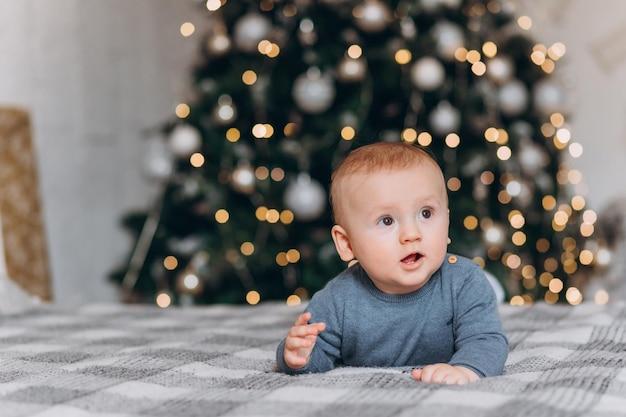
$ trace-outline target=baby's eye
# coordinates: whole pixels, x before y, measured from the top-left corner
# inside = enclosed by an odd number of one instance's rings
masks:
[[[381,225],[385,226],[389,226],[393,224],[394,222],[393,218],[392,218],[388,216],[380,219],[378,223]]]
[[[428,219],[432,217],[432,213],[431,209],[422,209],[420,213],[420,218],[427,219]]]

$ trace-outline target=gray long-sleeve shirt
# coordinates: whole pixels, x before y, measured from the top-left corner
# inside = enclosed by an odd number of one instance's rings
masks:
[[[358,263],[337,276],[312,298],[306,310],[312,313],[311,322],[325,322],[327,327],[318,337],[308,364],[303,369],[292,370],[285,364],[283,354],[285,339],[277,347],[277,362],[280,370],[290,374],[328,371],[338,366],[389,367],[416,367],[436,363],[465,366],[481,377],[501,375],[508,353],[508,341],[502,329],[497,310],[495,294],[480,267],[468,259],[449,254],[442,266],[420,290],[406,295],[389,295],[378,290]]]

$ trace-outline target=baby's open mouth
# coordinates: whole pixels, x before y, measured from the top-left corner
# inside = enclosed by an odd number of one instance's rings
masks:
[[[419,253],[414,253],[402,259],[401,263],[411,264],[415,263],[423,256]]]

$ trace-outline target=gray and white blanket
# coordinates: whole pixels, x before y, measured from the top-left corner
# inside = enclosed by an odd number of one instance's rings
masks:
[[[324,374],[289,376],[275,372],[275,347],[303,308],[270,303],[253,306],[219,306],[161,309],[146,306],[90,305],[74,309],[45,305],[24,314],[0,318],[0,416],[128,417],[133,416],[242,416],[356,416],[360,417],[411,416],[626,416],[626,304],[621,302],[603,306],[588,304],[574,307],[537,304],[531,307],[500,306],[500,313],[512,346],[504,375],[461,386],[445,386],[415,382],[406,369],[342,368]]]

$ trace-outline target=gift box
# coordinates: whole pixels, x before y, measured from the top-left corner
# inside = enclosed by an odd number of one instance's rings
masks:
[[[7,275],[15,283],[29,294],[46,301],[51,299],[50,279],[45,230],[43,220],[38,177],[37,162],[34,146],[32,141],[30,121],[28,112],[21,109],[0,107],[0,249],[4,248],[4,253],[0,253],[0,275]]]

